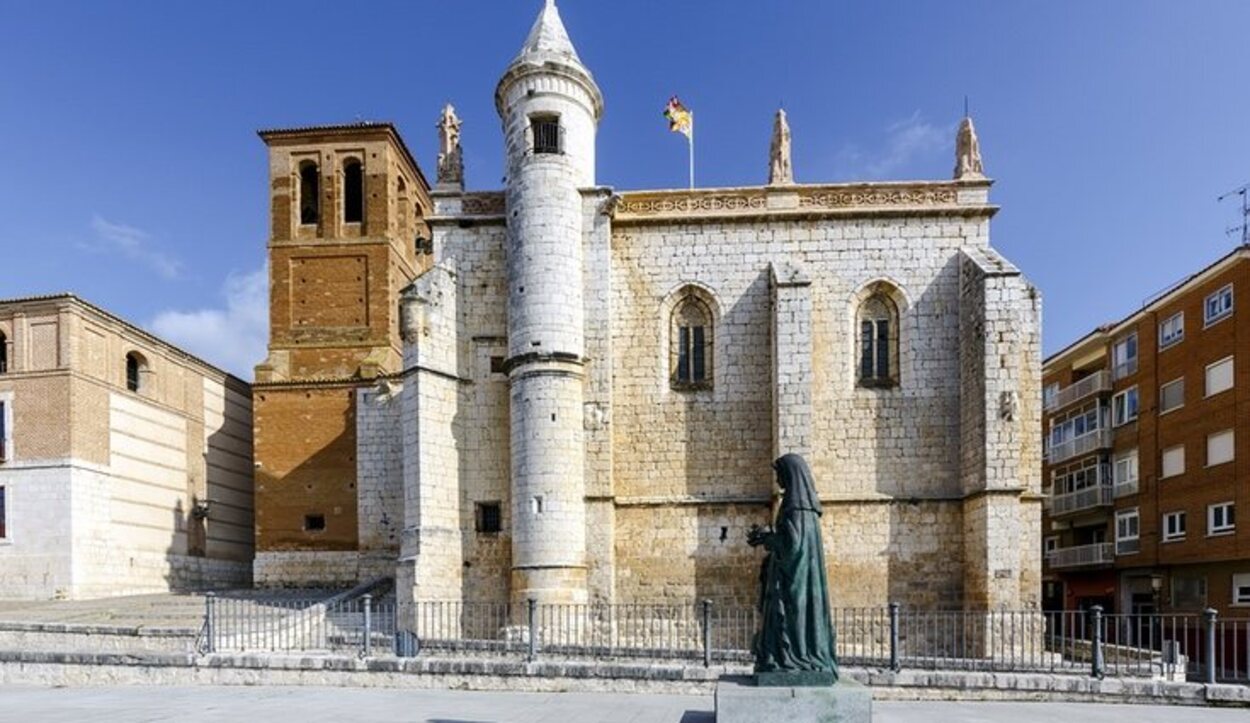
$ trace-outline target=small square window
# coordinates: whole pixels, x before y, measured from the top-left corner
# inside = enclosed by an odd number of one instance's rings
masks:
[[[1233,604],[1242,605],[1250,604],[1250,573],[1241,573],[1232,575],[1232,582]]]
[[[1235,437],[1234,430],[1230,429],[1212,434],[1207,437],[1207,467],[1234,461],[1234,441]]]
[[[1163,516],[1163,541],[1174,541],[1184,539],[1186,531],[1186,514],[1184,511],[1168,512]]]
[[[1234,384],[1234,358],[1230,356],[1206,367],[1205,378],[1205,395],[1209,397],[1232,388]]]
[[[1159,405],[1161,414],[1174,410],[1184,405],[1185,387],[1183,377],[1167,383],[1162,386],[1160,392],[1160,400]]]
[[[1184,313],[1180,312],[1163,321],[1159,326],[1159,344],[1160,348],[1167,347],[1179,342],[1184,338]]]
[[[476,504],[475,515],[476,532],[487,534],[500,533],[502,526],[501,503],[496,502],[484,502]]]
[[[1166,478],[1182,474],[1185,470],[1185,449],[1183,445],[1179,445],[1164,450],[1162,454],[1162,466],[1161,477]]]
[[[503,356],[490,356],[490,372],[493,374],[501,374],[505,373],[505,360]]]
[[[538,154],[562,154],[562,133],[558,116],[549,117],[536,117],[531,120],[533,139],[533,153]]]
[[[326,528],[326,519],[324,514],[309,514],[304,516],[304,530],[310,532],[324,531]]]
[[[1229,284],[1207,297],[1204,306],[1204,323],[1209,325],[1226,317],[1233,312],[1233,285]]]
[[[1231,533],[1235,530],[1235,513],[1234,502],[1226,502],[1208,506],[1208,536]]]

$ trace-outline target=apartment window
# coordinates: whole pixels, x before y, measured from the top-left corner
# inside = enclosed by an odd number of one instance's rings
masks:
[[[1046,385],[1043,390],[1043,398],[1044,408],[1050,408],[1055,403],[1060,387],[1058,383],[1051,383],[1053,384]]]
[[[558,154],[562,153],[561,130],[558,116],[548,116],[546,117],[536,117],[531,120],[533,139],[533,150],[535,154]]]
[[[1207,297],[1204,306],[1204,323],[1209,325],[1226,317],[1233,312],[1233,285],[1229,284]]]
[[[1116,512],[1116,555],[1131,554],[1139,552],[1139,513],[1137,508]]]
[[[1186,514],[1184,511],[1168,512],[1163,517],[1163,533],[1162,538],[1164,542],[1180,540],[1185,537],[1186,529]]]
[[[319,220],[319,171],[316,163],[311,161],[305,161],[300,164],[299,169],[300,184],[299,189],[300,211],[300,224],[305,225],[316,225]]]
[[[1115,456],[1113,469],[1114,483],[1117,494],[1130,494],[1136,490],[1138,479],[1138,450],[1133,450]]]
[[[1232,575],[1232,586],[1233,604],[1242,605],[1250,604],[1250,573],[1242,573]]]
[[[1097,431],[1101,426],[1098,406],[1095,404],[1071,413],[1059,419],[1052,419],[1050,447],[1052,447]]]
[[[1234,384],[1234,360],[1231,356],[1207,366],[1205,374],[1205,395],[1209,397],[1232,388]]]
[[[1159,405],[1161,414],[1174,410],[1184,405],[1184,378],[1182,377],[1163,385],[1160,390],[1160,400]]]
[[[1234,430],[1230,429],[1212,434],[1207,436],[1207,466],[1209,467],[1229,462],[1234,459]]]
[[[1182,311],[1163,321],[1159,326],[1159,342],[1160,348],[1168,347],[1182,340],[1184,335],[1184,316]]]
[[[1161,478],[1166,478],[1182,474],[1185,470],[1185,450],[1184,445],[1179,445],[1166,449],[1162,452]]]
[[[343,219],[345,223],[360,223],[363,219],[364,194],[363,189],[363,169],[360,161],[355,159],[348,159],[343,166],[344,194]]]
[[[0,486],[0,539],[7,539],[7,518],[6,495],[6,489],[4,486]]]
[[[1091,458],[1083,463],[1071,466],[1055,472],[1052,477],[1052,494],[1068,494],[1098,485],[1105,476],[1100,474],[1100,465],[1096,458]]]
[[[1235,510],[1233,501],[1209,505],[1207,509],[1208,536],[1232,533],[1235,529]]]
[[[1133,333],[1114,343],[1113,349],[1113,377],[1119,379],[1135,373],[1137,369],[1138,347],[1137,333]]]
[[[1135,420],[1138,415],[1138,388],[1134,386],[1113,396],[1113,414],[1114,426],[1119,426]]]
[[[1044,556],[1048,556],[1058,549],[1059,536],[1049,536],[1044,539],[1043,550]]]
[[[1172,607],[1177,610],[1199,610],[1204,609],[1208,606],[1207,595],[1207,581],[1205,576],[1195,576],[1173,575],[1170,582]]]
[[[489,502],[477,503],[475,511],[475,524],[477,532],[487,534],[499,533],[502,528],[501,503],[496,502]]]

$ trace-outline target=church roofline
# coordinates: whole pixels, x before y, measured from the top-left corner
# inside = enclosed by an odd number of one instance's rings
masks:
[[[384,132],[392,138],[411,167],[416,177],[427,194],[432,188],[396,126],[389,121],[360,121],[351,123],[302,126],[286,128],[274,128],[257,130],[257,135],[268,144],[271,139],[283,139],[332,134],[346,134]]]

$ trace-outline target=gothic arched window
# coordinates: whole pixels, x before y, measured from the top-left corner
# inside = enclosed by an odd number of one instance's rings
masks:
[[[345,223],[360,223],[363,218],[364,195],[363,190],[363,172],[360,160],[350,159],[343,164],[344,194],[343,219]]]
[[[861,302],[858,311],[858,367],[857,372],[859,384],[866,387],[892,387],[898,385],[898,360],[899,318],[897,305],[884,291],[878,290]]]
[[[687,294],[673,309],[670,333],[670,351],[671,382],[674,389],[706,389],[711,387],[713,376],[713,316],[709,307],[703,300],[692,294]]]
[[[319,221],[319,174],[317,164],[312,161],[303,161],[299,167],[299,194],[300,224],[305,225],[316,225]]]

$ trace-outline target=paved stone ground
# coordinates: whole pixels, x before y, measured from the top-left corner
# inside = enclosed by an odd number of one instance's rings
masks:
[[[51,688],[0,687],[0,721],[31,723],[103,723],[175,721],[182,723],[220,723],[225,720],[294,721],[423,721],[427,723],[537,723],[543,721],[575,723],[714,723],[712,698],[704,696],[587,694],[563,693],[554,694],[293,687],[151,687]],[[1166,723],[1250,721],[1246,710],[1062,703],[973,703],[876,701],[874,723],[1000,723],[1047,723],[1064,720],[1085,723]]]
[[[202,593],[163,593],[88,600],[54,600],[38,601],[0,600],[0,621],[9,622],[51,623],[137,627],[186,628],[198,628],[202,622],[205,606]],[[295,599],[319,599],[333,595],[336,591],[313,590],[243,590],[222,592],[221,595],[262,604],[267,601]]]

